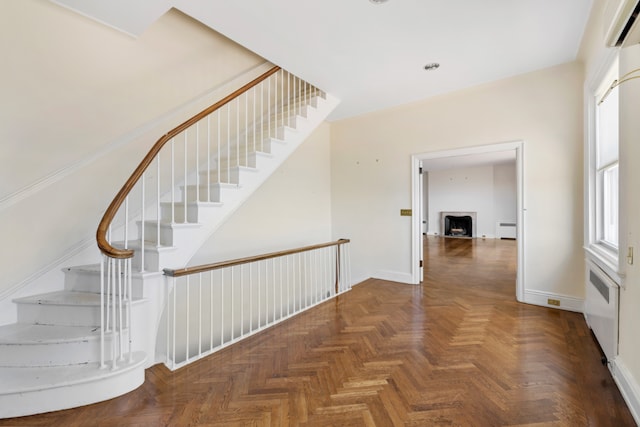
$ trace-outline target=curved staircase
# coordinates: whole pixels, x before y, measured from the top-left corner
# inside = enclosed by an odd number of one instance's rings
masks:
[[[185,172],[185,180],[172,184],[171,197],[164,193],[158,202],[152,203],[113,227],[111,246],[134,250],[130,271],[102,265],[98,256],[95,264],[65,268],[64,290],[15,299],[18,313],[17,322],[0,327],[0,418],[15,417],[75,407],[112,398],[133,390],[144,382],[144,369],[165,359],[161,351],[162,329],[164,268],[183,268],[205,241],[280,165],[310,134],[339,103],[336,99],[314,88],[313,92],[296,93],[267,116],[254,114],[252,122],[245,130],[236,130],[226,143],[236,147],[218,148],[206,163],[201,158],[199,164],[211,163],[213,167]],[[158,210],[157,218],[149,219],[145,212]],[[240,146],[239,139],[254,142]],[[121,299],[119,303],[111,303],[115,296]]]

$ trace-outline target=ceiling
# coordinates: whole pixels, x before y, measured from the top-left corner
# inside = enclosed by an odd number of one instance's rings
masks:
[[[329,120],[343,119],[571,61],[575,59],[591,5],[593,0],[392,0],[382,4],[374,4],[368,0],[268,0],[155,0],[151,2],[131,2],[127,0],[54,0],[59,3],[134,35],[138,35],[173,6],[270,61],[300,76],[343,100]],[[424,71],[424,65],[434,62],[441,64],[436,71]]]

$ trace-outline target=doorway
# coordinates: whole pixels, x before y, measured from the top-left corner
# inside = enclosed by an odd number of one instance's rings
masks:
[[[413,284],[420,284],[424,275],[424,268],[421,262],[424,258],[423,247],[423,212],[425,205],[423,186],[423,177],[421,173],[422,164],[437,160],[454,164],[464,158],[470,159],[474,156],[489,156],[502,152],[508,152],[515,154],[516,170],[516,206],[517,268],[515,288],[516,300],[524,301],[524,288],[525,242],[526,238],[525,233],[524,182],[524,141],[518,141],[512,142],[501,143],[457,149],[416,154],[412,156],[412,209],[413,213],[412,220],[412,280]]]

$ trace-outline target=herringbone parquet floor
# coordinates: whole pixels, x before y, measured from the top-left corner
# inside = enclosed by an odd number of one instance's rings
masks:
[[[428,238],[425,248],[427,263],[424,286],[412,286],[370,279],[334,301],[328,302],[248,340],[173,373],[160,365],[148,370],[146,383],[135,391],[117,399],[77,409],[18,419],[0,421],[0,425],[71,426],[418,426],[629,426],[635,425],[607,369],[600,364],[600,354],[580,314],[515,303],[515,241]]]

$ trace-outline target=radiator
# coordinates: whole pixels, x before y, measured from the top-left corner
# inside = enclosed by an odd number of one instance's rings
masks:
[[[516,223],[502,222],[496,222],[496,237],[503,239],[516,239]]]
[[[586,288],[585,317],[608,361],[612,361],[618,353],[618,319],[619,287],[605,272],[592,262],[587,259],[586,266]]]

